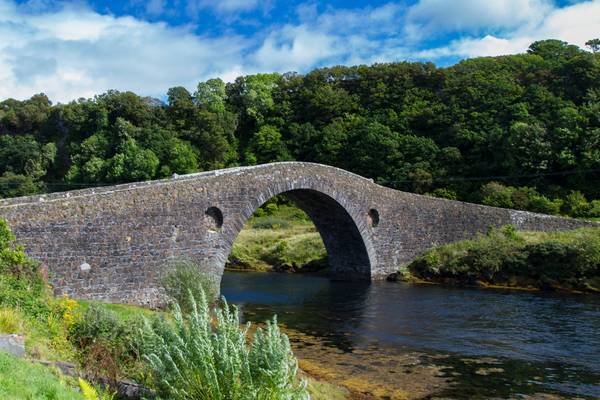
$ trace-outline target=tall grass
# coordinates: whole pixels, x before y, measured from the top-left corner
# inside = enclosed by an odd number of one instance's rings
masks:
[[[24,327],[24,317],[16,309],[10,308],[0,308],[0,333],[11,334],[23,333]]]
[[[218,308],[211,311],[206,296],[202,293],[197,301],[190,295],[191,312],[183,314],[177,304],[173,312],[174,322],[172,329],[157,329],[147,325],[145,332],[146,343],[150,343],[146,357],[152,372],[152,384],[160,398],[176,400],[192,399],[221,400],[255,399],[262,400],[300,400],[309,398],[305,383],[297,377],[298,367],[287,336],[280,332],[275,319],[266,323],[266,327],[257,329],[249,343],[248,336],[249,324],[240,328],[238,309],[228,305],[226,301]]]
[[[169,297],[173,304],[178,304],[184,312],[188,312],[192,310],[189,294],[194,298],[198,298],[202,295],[206,295],[210,300],[216,299],[218,295],[218,290],[217,283],[201,271],[200,266],[192,261],[181,259],[172,262],[166,265],[166,272],[161,281],[162,286],[166,293]]]

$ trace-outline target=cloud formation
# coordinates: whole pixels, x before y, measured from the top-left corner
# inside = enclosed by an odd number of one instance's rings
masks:
[[[446,56],[472,57],[481,56],[490,56],[512,54],[525,51],[533,41],[547,39],[560,39],[584,48],[587,40],[597,37],[600,33],[600,1],[596,0],[571,5],[567,7],[552,9],[545,13],[543,18],[536,22],[523,25],[496,35],[486,35],[482,37],[468,36],[453,40],[446,46],[424,50],[418,53],[418,57],[433,59]]]
[[[163,95],[168,87],[179,85],[193,86],[200,79],[226,74],[242,61],[241,53],[246,44],[246,39],[234,35],[215,38],[199,36],[187,28],[173,28],[164,23],[148,23],[132,17],[116,17],[97,13],[88,9],[67,7],[51,13],[31,14],[24,13],[15,3],[0,0],[0,66],[0,98],[26,98],[43,91],[53,100],[63,102],[82,97],[89,97],[112,88],[135,91],[142,94],[157,96]]]
[[[165,22],[149,22],[137,17],[102,14],[86,6],[69,4],[32,11],[31,5],[18,5],[15,0],[0,0],[0,99],[11,98],[23,99],[43,91],[54,101],[64,102],[81,97],[89,97],[109,89],[132,90],[140,94],[161,97],[169,87],[180,85],[193,89],[197,82],[217,76],[229,81],[242,74],[261,72],[307,71],[318,66],[413,60],[455,60],[461,57],[485,56],[521,52],[533,41],[548,38],[561,39],[581,46],[600,32],[600,0],[591,0],[558,8],[548,0],[457,0],[453,2],[438,0],[420,0],[410,6],[393,2],[357,9],[324,8],[314,2],[298,6],[295,18],[285,23],[259,27],[249,34],[228,30],[224,33],[207,35],[196,25],[173,26]],[[215,13],[240,12],[263,7],[256,1],[228,0],[210,3],[206,0],[188,0],[197,7],[211,7]],[[168,0],[152,0],[145,5],[147,14],[161,15],[170,4]]]

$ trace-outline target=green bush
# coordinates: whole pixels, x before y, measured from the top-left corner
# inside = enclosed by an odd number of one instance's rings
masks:
[[[38,264],[27,258],[22,247],[17,244],[15,236],[11,232],[6,221],[0,218],[0,305],[5,306],[21,308],[25,312],[34,316],[43,316],[49,314],[49,309],[46,299],[46,285],[39,271]]]
[[[583,217],[587,216],[588,212],[590,211],[591,207],[584,195],[578,191],[572,191],[565,197],[564,202],[562,207],[562,211],[566,214],[575,217]]]
[[[587,216],[593,218],[600,218],[600,200],[593,200],[590,204],[589,210],[588,211]]]
[[[499,183],[495,182],[489,182],[481,188],[482,203],[486,205],[497,207],[508,208],[513,208],[514,204],[513,205],[512,195],[514,191],[514,188],[505,186]]]
[[[177,260],[167,265],[167,271],[161,282],[162,286],[167,294],[173,302],[179,304],[185,313],[191,311],[188,294],[190,291],[195,298],[204,292],[209,298],[214,299],[217,297],[218,289],[215,282],[208,276],[200,271],[200,267],[196,263],[186,260]]]
[[[291,225],[289,221],[282,218],[271,216],[266,216],[259,219],[252,224],[252,228],[257,229],[288,229]]]
[[[496,284],[502,284],[516,277],[541,287],[564,285],[582,289],[589,289],[600,276],[600,229],[583,229],[565,232],[545,233],[519,233],[511,225],[498,229],[491,229],[486,236],[482,236],[474,240],[461,241],[432,249],[409,264],[407,268],[411,275],[424,279],[436,281],[450,278],[469,284],[481,280]]]
[[[541,195],[537,195],[530,199],[529,206],[529,211],[548,214],[555,215],[560,214],[560,210],[563,203],[563,201],[559,199],[551,200],[545,196]]]
[[[456,191],[453,190],[448,188],[439,188],[437,189],[436,189],[430,194],[434,196],[434,197],[443,198],[451,200],[457,200],[458,198]]]
[[[249,344],[247,338],[249,324],[244,328],[240,328],[239,317],[237,308],[231,307],[223,300],[222,306],[211,312],[205,295],[201,294],[197,304],[190,294],[191,312],[182,314],[178,305],[173,312],[174,326],[172,330],[155,331],[151,328],[146,329],[145,335],[150,341],[158,344],[154,351],[145,355],[152,372],[152,386],[159,398],[175,400],[200,399],[221,400],[252,399],[275,400],[309,399],[305,383],[297,378],[297,362],[292,353],[287,336],[279,331],[275,320],[267,323],[264,329],[258,328]]]
[[[139,351],[140,343],[137,332],[142,328],[143,319],[131,319],[126,321],[122,319],[113,311],[100,304],[91,304],[83,314],[81,318],[73,324],[69,333],[69,340],[78,348],[78,355],[81,366],[94,378],[107,378],[109,383],[114,384],[118,378],[126,375],[126,371],[132,368],[132,365],[140,359]]]

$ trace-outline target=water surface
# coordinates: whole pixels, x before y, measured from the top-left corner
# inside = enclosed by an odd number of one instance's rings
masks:
[[[222,284],[222,293],[231,302],[239,304],[244,319],[260,322],[277,313],[279,322],[290,328],[318,338],[326,345],[351,353],[365,348],[362,362],[368,362],[382,354],[406,354],[415,351],[434,356],[427,362],[439,364],[455,382],[452,391],[445,394],[458,398],[471,398],[475,396],[506,396],[536,393],[555,393],[566,397],[577,396],[600,398],[600,296],[551,294],[381,282],[370,283],[333,282],[326,278],[302,275],[263,273],[242,273],[226,272]]]

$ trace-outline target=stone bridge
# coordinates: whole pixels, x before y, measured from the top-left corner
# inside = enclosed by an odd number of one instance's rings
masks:
[[[311,218],[320,233],[328,253],[333,277],[341,279],[381,279],[432,246],[471,237],[491,226],[514,224],[519,230],[557,230],[574,228],[585,224],[575,220],[446,200],[398,191],[377,185],[373,181],[337,168],[313,163],[285,162],[248,167],[234,168],[173,177],[169,179],[11,199],[0,200],[0,218],[5,218],[30,256],[48,266],[52,283],[58,293],[67,293],[77,298],[90,298],[151,305],[161,298],[157,281],[169,259],[183,258],[195,260],[202,269],[219,281],[234,240],[248,219],[258,207],[275,195],[284,194],[296,202]]]

